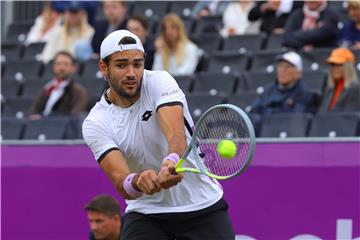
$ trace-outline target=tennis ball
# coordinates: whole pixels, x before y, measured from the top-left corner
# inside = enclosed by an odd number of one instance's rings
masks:
[[[217,151],[220,155],[222,157],[226,159],[230,159],[234,157],[237,153],[237,147],[233,140],[221,140],[217,146]]]

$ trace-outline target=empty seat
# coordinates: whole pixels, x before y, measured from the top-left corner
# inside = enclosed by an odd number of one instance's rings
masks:
[[[232,94],[234,90],[236,82],[238,77],[237,76],[233,74],[215,73],[207,72],[203,72],[205,73],[199,73],[195,78],[193,90],[192,92],[195,94],[199,94],[204,93],[212,95],[216,95],[225,96]]]
[[[34,59],[39,61],[41,60],[41,56],[43,49],[45,45],[45,43],[41,43],[42,42],[38,43],[34,43],[30,44],[24,48],[23,57],[25,59]]]
[[[244,71],[247,69],[248,63],[248,55],[243,53],[239,53],[229,52],[221,51],[223,52],[214,52],[210,57],[209,65],[208,70],[210,72],[215,72],[228,74],[231,73],[239,75]]]
[[[222,39],[220,35],[217,33],[199,33],[197,34],[192,34],[190,37],[191,40],[200,48],[205,52],[210,54],[211,53],[220,49],[222,43]]]
[[[22,22],[13,22],[9,25],[6,36],[6,40],[9,41],[13,41],[24,42],[28,33],[30,29],[33,24],[33,21],[26,21]]]
[[[29,98],[34,98],[38,96],[43,90],[44,92],[45,83],[46,85],[47,81],[25,81],[23,85],[22,97]]]
[[[275,114],[272,114],[265,118],[262,124],[261,130],[260,137],[278,137],[282,138],[295,137],[306,137],[307,133],[312,117],[312,115],[308,113],[279,113]]]
[[[196,3],[196,1],[171,1],[170,6],[169,12],[173,12],[177,14],[181,17],[184,18],[188,18],[191,16],[192,10]]]
[[[264,39],[265,39],[263,34],[253,34],[251,35],[240,35],[230,36],[224,40],[223,46],[223,50],[231,50],[236,51],[242,53],[250,51],[256,51],[263,48]]]
[[[14,117],[4,117],[4,115],[1,119],[1,139],[4,140],[12,140],[21,139],[23,134],[25,124],[23,119],[19,119]]]
[[[41,63],[34,60],[19,60],[15,61],[8,61],[6,67],[6,69],[4,75],[5,78],[12,78],[18,80],[22,80],[31,79],[37,77],[41,68]]]
[[[6,43],[2,43],[1,46],[1,56],[3,60],[3,61],[16,60],[20,58],[21,54],[22,46],[17,42],[8,42]]]
[[[321,94],[325,79],[326,74],[322,71],[304,71],[302,74],[302,78],[304,82],[309,88],[310,90],[319,94]]]
[[[271,34],[268,38],[266,44],[266,49],[273,50],[275,50],[279,51],[283,49],[285,49],[281,44],[282,42],[283,34]]]
[[[300,53],[303,61],[303,70],[306,71],[316,71],[323,70],[321,71],[327,70],[330,66],[326,63],[326,59],[330,56],[332,49],[328,48],[321,48],[317,49],[314,49],[310,51],[304,51]]]
[[[314,116],[311,126],[309,136],[314,137],[339,137],[352,136],[356,136],[357,132],[358,120],[359,117],[356,112],[321,112]]]
[[[187,100],[189,108],[190,113],[195,123],[196,123],[200,116],[207,110],[214,105],[222,103],[224,99],[223,98],[219,96],[205,95],[189,95],[191,96],[187,96]]]
[[[85,87],[88,93],[91,97],[95,97],[97,99],[99,98],[105,89],[107,85],[107,83],[104,79],[100,79],[96,78],[92,77],[94,78],[82,78],[78,80],[78,83]]]
[[[265,50],[267,51],[257,52],[251,55],[251,60],[252,58],[250,71],[254,71],[258,72],[262,71],[263,72],[271,73],[276,71],[276,66],[277,62],[276,58],[281,54],[281,51],[275,50]]]
[[[245,78],[245,86],[242,90],[241,88],[236,91],[240,93],[244,92],[244,88],[247,91],[255,92],[258,94],[262,94],[265,89],[266,86],[271,83],[275,81],[276,81],[276,73],[274,72],[270,73],[262,72],[247,72],[244,74]]]
[[[1,93],[3,97],[7,98],[16,97],[20,95],[22,89],[22,83],[13,79],[2,79],[1,84]]]
[[[222,27],[222,16],[220,15],[216,15],[212,16],[204,16],[199,19],[195,22],[195,26],[194,33],[211,33],[209,32],[215,33],[219,33],[219,32]]]
[[[181,76],[174,76],[174,77],[180,88],[185,94],[190,93],[190,92],[192,89],[193,80],[193,76],[191,75],[183,75]]]
[[[20,119],[25,117],[28,116],[31,110],[32,105],[34,101],[34,98],[22,98],[16,97],[18,98],[9,98],[5,100],[4,106],[3,115],[7,116],[11,116],[15,117],[15,116]]]
[[[134,4],[132,15],[142,15],[148,18],[154,18],[160,20],[164,17],[168,9],[168,2],[164,1],[139,1]]]
[[[103,78],[103,77],[99,69],[98,64],[98,60],[91,60],[84,63],[83,69],[81,74],[82,78],[96,78],[100,79]]]
[[[235,105],[247,112],[249,112],[251,109],[251,104],[255,101],[258,96],[258,94],[254,92],[242,92],[242,93],[231,96],[227,99],[227,102],[231,104]]]
[[[66,139],[69,133],[72,128],[71,123],[71,119],[68,117],[50,117],[37,120],[28,120],[26,123],[26,127],[24,133],[24,139],[36,139],[42,141],[49,139]]]

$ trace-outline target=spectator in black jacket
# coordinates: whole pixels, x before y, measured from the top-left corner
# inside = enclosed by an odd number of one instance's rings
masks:
[[[251,106],[250,113],[258,114],[262,120],[267,116],[273,113],[278,113],[315,112],[317,100],[316,96],[306,87],[301,79],[302,71],[302,60],[298,53],[292,52],[287,52],[278,57],[277,72],[277,77],[276,81],[266,86],[265,90],[255,101]]]
[[[270,34],[273,33],[283,33],[285,24],[288,17],[291,12],[295,9],[300,8],[304,5],[302,1],[277,0],[269,0],[267,1],[261,1],[257,2],[255,6],[250,10],[248,17],[249,21],[254,22],[258,20],[263,20],[260,27],[260,31]]]
[[[116,30],[122,29],[126,29],[126,10],[127,10],[125,2],[121,1],[111,1],[105,0],[107,1],[103,1],[103,9],[104,15],[106,19],[105,21],[98,22],[95,27],[95,33],[91,43],[94,53],[98,56],[100,51],[100,47],[101,43],[106,36],[110,33]]]
[[[338,26],[339,18],[338,14],[335,10],[328,6],[327,2],[325,0],[309,1],[304,2],[304,7],[293,12],[289,17],[286,24],[283,39],[283,46],[296,49],[310,50],[314,48],[325,47],[336,47],[336,39],[338,32]]]

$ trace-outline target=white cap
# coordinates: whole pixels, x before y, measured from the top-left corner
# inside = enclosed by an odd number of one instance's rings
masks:
[[[102,41],[100,49],[100,55],[101,59],[103,59],[112,54],[116,52],[130,50],[138,50],[144,52],[144,49],[142,44],[139,38],[134,34],[127,30],[118,30],[111,33]],[[136,40],[136,44],[122,44],[118,43],[125,37],[130,37]]]
[[[295,66],[299,71],[302,71],[303,67],[302,63],[302,59],[301,59],[300,55],[294,52],[290,51],[291,52],[287,52],[281,55],[277,58],[278,61],[283,60],[284,60]]]

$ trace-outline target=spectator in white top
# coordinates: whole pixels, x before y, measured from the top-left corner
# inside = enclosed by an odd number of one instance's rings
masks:
[[[78,2],[72,2],[65,13],[64,20],[64,25],[55,32],[44,48],[42,56],[44,62],[46,63],[52,60],[56,53],[60,51],[67,51],[76,56],[75,54],[76,44],[86,41],[89,45],[95,30],[88,24],[87,20],[87,16],[84,10]]]
[[[199,48],[192,42],[188,39],[185,28],[183,22],[177,14],[171,13],[163,18],[161,25],[161,32],[160,36],[156,39],[155,44],[156,50],[152,70],[164,70],[168,71],[171,75],[189,75],[194,73],[199,60],[201,54]]]
[[[61,21],[61,17],[60,13],[59,13],[53,9],[50,2],[46,2],[48,3],[45,3],[44,8],[41,14],[35,19],[35,23],[34,24],[31,28],[27,36],[27,38],[25,42],[27,44],[43,42],[47,42],[51,37],[60,27]]]
[[[249,22],[248,17],[250,11],[254,6],[253,0],[247,1],[240,0],[242,1],[236,1],[232,2],[227,6],[223,15],[223,23],[224,27],[221,31],[221,35],[224,37],[235,35],[251,34],[255,34],[259,33],[260,21]]]

